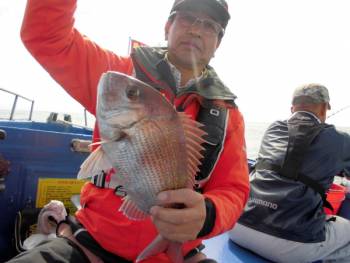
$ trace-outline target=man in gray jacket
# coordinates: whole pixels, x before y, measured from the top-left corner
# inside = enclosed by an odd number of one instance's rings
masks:
[[[328,90],[324,86],[316,84],[309,84],[297,88],[293,94],[292,107],[292,116],[287,120],[273,122],[264,134],[255,168],[252,172],[250,180],[251,188],[249,200],[240,219],[230,234],[232,240],[243,247],[247,248],[264,257],[277,262],[312,262],[318,260],[326,260],[330,262],[350,262],[350,221],[340,217],[329,218],[324,212],[324,207],[331,207],[326,198],[326,193],[333,181],[334,176],[342,172],[349,174],[350,170],[350,135],[336,130],[334,126],[325,123],[327,110],[330,109]]]

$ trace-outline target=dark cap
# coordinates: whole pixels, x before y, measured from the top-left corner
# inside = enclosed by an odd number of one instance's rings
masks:
[[[328,91],[326,87],[322,85],[311,83],[313,84],[308,84],[300,86],[301,87],[296,88],[293,94],[292,104],[294,105],[301,104],[306,104],[310,103],[313,104],[328,103],[328,107],[330,110],[330,106],[329,102],[330,100]]]
[[[201,11],[213,18],[216,22],[217,22],[225,29],[227,25],[230,18],[230,15],[228,11],[228,6],[225,0],[175,0],[175,1],[171,10],[171,13],[175,11],[181,10],[194,11]]]

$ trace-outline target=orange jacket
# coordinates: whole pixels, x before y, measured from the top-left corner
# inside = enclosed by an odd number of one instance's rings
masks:
[[[93,114],[95,114],[97,84],[102,73],[110,70],[122,72],[131,75],[134,69],[131,57],[122,57],[100,47],[79,32],[74,27],[74,20],[73,15],[76,8],[76,1],[72,0],[68,1],[56,0],[45,1],[39,0],[28,0],[21,32],[21,37],[26,47],[34,57],[67,92]],[[209,238],[231,229],[239,217],[246,202],[249,190],[247,161],[245,149],[243,118],[237,108],[229,108],[229,122],[223,151],[209,180],[203,188],[204,195],[212,200],[216,208],[216,218],[215,225],[211,233],[204,238]],[[116,196],[111,189],[101,189],[96,187],[88,182],[83,188],[81,194],[81,202],[87,206],[75,214],[79,220],[96,240],[107,250],[132,261],[155,237],[157,232],[150,219],[142,221],[130,221],[118,211],[121,201],[120,197]],[[199,102],[195,100],[186,107],[185,112],[195,117],[199,108]],[[200,240],[184,243],[183,250],[184,255],[201,241]],[[149,262],[162,262],[167,260],[165,255],[158,255],[156,259],[150,259]],[[178,104],[184,97],[175,99],[174,104]]]

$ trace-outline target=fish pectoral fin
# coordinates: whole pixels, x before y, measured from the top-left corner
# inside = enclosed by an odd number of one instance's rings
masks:
[[[135,203],[135,202],[130,199],[128,195],[124,198],[123,197],[123,202],[119,209],[126,217],[132,220],[144,220],[147,216],[147,214],[139,209]]]
[[[96,175],[101,173],[101,171],[108,171],[113,168],[107,156],[103,150],[101,146],[99,146],[96,150],[91,153],[88,157],[82,164],[80,168],[79,172],[77,176],[78,179],[83,179],[95,176]]]
[[[181,263],[185,262],[182,253],[182,244],[178,242],[172,242],[164,238],[160,235],[158,235],[140,254],[137,258],[135,262],[139,262],[154,255],[160,254],[161,253],[166,252],[166,253],[171,261],[172,262]]]

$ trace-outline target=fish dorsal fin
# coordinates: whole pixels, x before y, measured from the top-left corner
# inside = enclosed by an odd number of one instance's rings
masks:
[[[78,179],[83,179],[95,176],[96,175],[101,173],[101,171],[108,171],[113,168],[107,156],[104,152],[101,146],[99,146],[96,150],[91,153],[88,157],[82,164],[80,168],[79,172],[77,176]]]
[[[204,151],[205,149],[201,144],[206,142],[202,137],[207,134],[207,133],[200,128],[204,126],[202,124],[196,121],[191,119],[189,116],[182,112],[178,112],[181,120],[185,135],[186,145],[186,150],[188,158],[189,158],[187,168],[189,183],[193,186],[195,182],[195,175],[199,170],[198,166],[201,165],[201,160],[203,157],[201,151]]]
[[[135,203],[128,197],[130,196],[125,196],[127,197],[123,198],[123,202],[119,209],[125,216],[132,220],[144,220],[148,215],[139,209]]]

